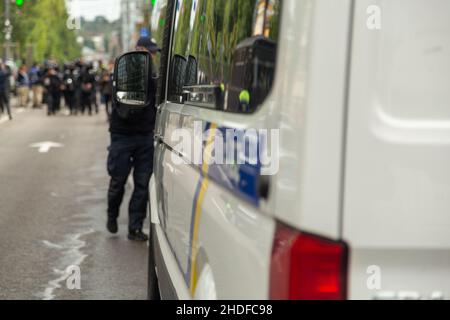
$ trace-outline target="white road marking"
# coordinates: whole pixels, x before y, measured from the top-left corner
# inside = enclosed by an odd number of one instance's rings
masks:
[[[59,244],[55,244],[49,241],[45,240],[42,241],[45,246],[52,249],[61,249],[65,248],[63,246]]]
[[[60,259],[59,268],[54,268],[53,273],[58,276],[56,279],[49,281],[44,291],[38,294],[39,297],[44,300],[52,300],[56,297],[54,293],[55,290],[62,287],[62,282],[66,281],[70,274],[65,271],[69,266],[76,266],[80,267],[84,261],[89,256],[82,252],[82,250],[86,245],[86,241],[80,239],[95,232],[92,228],[78,233],[65,236],[65,240],[60,243],[53,243],[44,240],[43,243],[47,248],[61,251],[62,255]]]
[[[47,153],[49,152],[51,148],[61,148],[65,146],[62,144],[49,141],[45,141],[47,142],[41,142],[35,143],[30,145],[31,148],[38,148],[39,153]]]

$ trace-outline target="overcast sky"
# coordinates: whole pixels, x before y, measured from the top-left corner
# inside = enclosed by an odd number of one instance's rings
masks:
[[[118,19],[120,15],[120,6],[121,0],[66,0],[69,10],[70,15],[77,17],[82,16],[89,20],[91,20],[97,16],[101,15],[106,17],[108,20],[112,21]]]

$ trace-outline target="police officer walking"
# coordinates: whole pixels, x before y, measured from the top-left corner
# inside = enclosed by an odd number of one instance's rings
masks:
[[[110,124],[111,142],[108,159],[108,172],[111,177],[108,195],[108,214],[107,229],[114,234],[118,232],[117,220],[125,189],[125,185],[132,169],[133,171],[134,189],[129,206],[129,229],[128,239],[135,241],[147,241],[148,237],[142,230],[147,213],[148,195],[148,187],[153,168],[154,142],[153,138],[156,115],[155,103],[156,85],[154,77],[150,75],[149,83],[149,90],[150,104],[143,108],[138,117],[131,119],[124,119],[117,110],[117,106],[113,105]],[[159,50],[156,44],[147,37],[141,37],[138,42],[136,50],[145,50],[151,53],[153,58]]]

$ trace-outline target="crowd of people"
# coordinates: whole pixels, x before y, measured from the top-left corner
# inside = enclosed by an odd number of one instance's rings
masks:
[[[37,109],[47,106],[47,116],[54,116],[61,110],[63,105],[67,108],[70,115],[99,113],[99,96],[104,105],[109,119],[111,112],[112,88],[112,74],[114,65],[112,61],[105,65],[101,60],[95,63],[86,63],[82,59],[61,65],[53,61],[48,61],[40,65],[36,63],[29,68],[24,63],[15,73],[9,65],[0,60],[0,116],[5,113],[12,120],[10,101],[11,94],[17,95],[18,107],[25,108],[31,107]]]

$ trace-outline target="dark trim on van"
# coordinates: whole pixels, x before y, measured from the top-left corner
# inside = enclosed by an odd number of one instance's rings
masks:
[[[348,129],[350,98],[352,67],[353,44],[355,17],[355,0],[351,0],[348,31],[347,54],[345,84],[344,110],[342,139],[341,160],[340,192],[339,199],[339,228],[338,232],[340,237],[342,238],[344,234],[344,219],[345,203],[346,183],[347,163]]]
[[[171,42],[173,26],[173,22],[175,14],[176,0],[168,0],[167,4],[166,13],[166,23],[164,27],[162,43],[162,47],[160,59],[160,68],[159,73],[160,77],[158,83],[156,98],[156,107],[158,107],[167,100],[166,93],[167,85],[167,81],[168,65],[170,64],[171,46]]]

